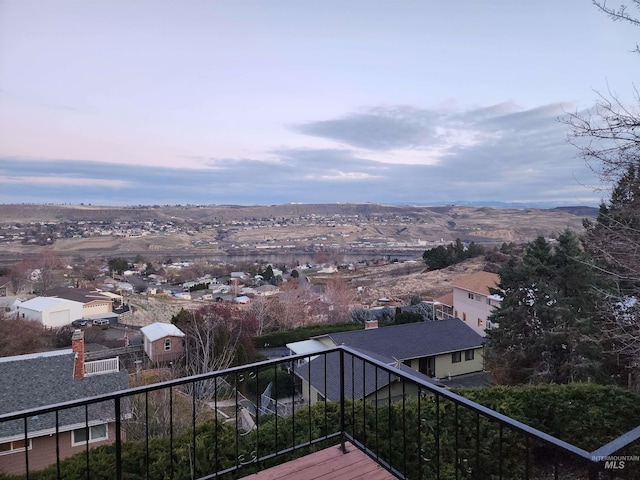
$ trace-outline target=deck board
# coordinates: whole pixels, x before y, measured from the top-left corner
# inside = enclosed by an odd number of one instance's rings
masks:
[[[356,479],[379,480],[393,480],[397,478],[382,467],[360,450],[350,443],[346,443],[347,453],[343,454],[340,446],[334,446],[248,476],[244,477],[245,480],[352,480]]]

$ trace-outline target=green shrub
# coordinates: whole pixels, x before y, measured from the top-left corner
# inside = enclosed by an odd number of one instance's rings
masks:
[[[342,324],[316,325],[306,327],[302,327],[290,330],[285,330],[273,332],[260,336],[254,337],[253,341],[256,348],[276,347],[284,347],[287,343],[291,343],[299,341],[308,340],[310,337],[339,332],[362,329],[362,324],[352,323],[346,323]]]
[[[376,406],[374,402],[345,401],[345,430],[374,454],[411,478],[439,478],[487,479],[500,477],[514,479],[525,478],[528,465],[530,478],[553,478],[552,471],[556,458],[561,468],[560,478],[584,478],[586,467],[545,445],[505,426],[501,429],[499,424],[447,399],[423,391],[418,395],[390,405],[385,399]],[[173,478],[180,480],[209,474],[236,466],[238,459],[245,464],[241,473],[245,475],[337,443],[338,439],[328,440],[258,463],[251,460],[338,432],[340,427],[340,404],[319,402],[312,407],[303,407],[292,417],[260,416],[259,431],[240,432],[230,423],[208,419],[180,434],[174,433],[172,458],[169,438],[150,438],[148,459],[144,440],[124,442],[122,446],[123,479],[148,478],[160,479]],[[586,384],[539,386],[490,387],[457,391],[460,395],[588,451],[592,451],[640,424],[640,403],[637,395],[618,388]],[[61,461],[61,478],[104,480],[115,478],[115,445],[96,447],[89,451],[90,471],[87,477],[85,452]],[[48,480],[57,478],[56,466],[31,474],[34,480]],[[625,469],[626,478],[640,478],[639,466],[630,463]],[[267,383],[270,369],[259,372],[258,388]],[[623,455],[639,455],[638,447],[632,447]]]

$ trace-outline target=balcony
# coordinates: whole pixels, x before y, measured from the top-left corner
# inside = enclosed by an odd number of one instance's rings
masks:
[[[35,409],[0,415],[0,472],[12,474],[15,478],[174,479],[250,478],[254,480],[331,478],[470,479],[567,479],[640,478],[640,461],[628,462],[619,470],[621,457],[634,453],[628,449],[640,439],[640,426],[591,453],[450,392],[397,365],[389,365],[343,346],[316,353],[256,363]]]
[[[119,357],[110,358],[101,360],[89,361],[84,363],[85,373],[87,375],[93,375],[110,373],[119,371]]]

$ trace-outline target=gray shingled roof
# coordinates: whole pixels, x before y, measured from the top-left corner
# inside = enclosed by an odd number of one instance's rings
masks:
[[[56,354],[48,351],[41,355],[36,354],[2,358],[0,362],[0,414],[4,414],[108,393],[129,388],[127,371],[123,371],[74,379],[73,375],[75,354],[69,350]],[[84,406],[60,411],[59,416],[59,428],[64,431],[66,426],[83,424],[85,420]],[[113,401],[89,406],[89,422],[113,420],[115,418]],[[55,414],[51,413],[29,418],[27,424],[29,433],[55,428]],[[0,422],[0,438],[24,434],[23,421]]]
[[[392,375],[372,364],[345,353],[344,375],[345,387],[345,397],[356,400],[361,399],[388,385],[389,381],[393,382],[399,380],[398,376]],[[329,401],[338,401],[340,397],[340,352],[332,352],[327,354],[321,354],[313,360],[295,368],[295,373],[308,382],[311,374],[311,385]],[[417,371],[403,364],[399,364],[397,368],[404,372],[420,378],[435,385],[442,386],[440,382],[421,374]],[[398,363],[394,359],[358,349],[360,353],[369,356],[390,366]],[[376,370],[378,371],[376,380]]]
[[[412,323],[371,329],[327,334],[337,346],[343,344],[351,347],[375,352],[381,355],[404,360],[481,347],[484,341],[483,337],[464,324],[462,320],[456,318],[443,320]]]

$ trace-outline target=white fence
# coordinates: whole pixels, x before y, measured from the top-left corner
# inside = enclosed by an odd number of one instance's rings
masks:
[[[92,375],[108,373],[117,372],[119,371],[119,357],[106,359],[86,362],[85,363],[85,375]]]

